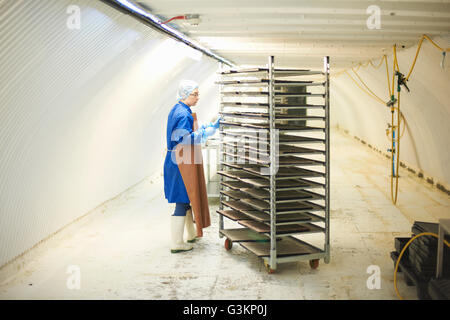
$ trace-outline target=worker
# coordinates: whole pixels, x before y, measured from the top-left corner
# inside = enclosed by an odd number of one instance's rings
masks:
[[[178,101],[169,113],[167,127],[167,151],[164,164],[164,187],[165,197],[169,203],[175,203],[175,210],[170,219],[171,237],[171,252],[175,253],[192,250],[192,243],[203,236],[202,229],[210,225],[210,219],[205,180],[201,155],[201,144],[214,134],[219,127],[221,118],[220,117],[213,123],[209,123],[198,128],[196,114],[191,111],[191,107],[195,106],[199,99],[199,91],[197,82],[189,80],[182,80],[179,86],[177,99]],[[187,243],[183,240],[185,226],[187,235]],[[196,229],[194,225],[193,216],[195,216]]]

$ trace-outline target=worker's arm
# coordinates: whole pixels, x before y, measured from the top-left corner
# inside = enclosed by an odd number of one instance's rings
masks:
[[[220,114],[218,118],[213,124],[212,122],[212,127],[215,127],[213,128],[218,129],[220,125],[221,120],[223,119],[221,115]]]
[[[218,119],[214,122],[210,122],[206,124],[203,124],[199,127],[205,129],[209,127],[213,127],[217,129],[219,128],[220,122],[223,119],[222,116],[219,115]]]
[[[220,125],[220,121],[222,120],[222,117],[219,115],[218,119],[213,123],[211,122],[209,126],[204,129],[204,132],[202,137],[201,140],[202,143],[205,143],[208,138],[215,134],[216,130],[218,129]]]
[[[201,137],[201,143],[205,143],[208,138],[215,134],[215,133],[217,129],[215,127],[211,126],[204,129],[203,135]]]
[[[192,122],[190,117],[182,117],[172,135],[174,142],[175,140],[177,145],[179,143],[184,144],[198,144],[205,143],[208,138],[215,134],[216,131],[220,124],[221,116],[213,123],[213,121],[206,125],[202,125],[196,132],[192,130]]]
[[[196,131],[188,132],[187,130],[183,129],[178,129],[175,131],[179,131],[179,134],[175,134],[175,138],[177,142],[178,145],[178,143],[185,144],[198,144],[205,143],[208,138],[215,134],[215,133],[217,129],[212,126],[206,128],[205,129],[201,128]]]
[[[205,130],[204,128],[200,128],[196,131],[192,130],[193,121],[192,117],[187,116],[181,116],[177,123],[176,127],[173,131],[171,137],[172,141],[174,141],[176,145],[180,143],[186,145],[195,144],[199,144],[202,142],[202,138],[204,134]]]

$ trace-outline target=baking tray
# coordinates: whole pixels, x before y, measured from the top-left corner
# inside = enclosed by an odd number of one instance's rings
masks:
[[[239,228],[235,229],[225,229],[219,230],[220,234],[221,234],[227,238],[234,242],[266,242],[271,241],[269,237],[263,234],[258,233],[250,229],[246,228]]]
[[[288,225],[276,226],[276,231],[277,235],[289,234],[296,233],[309,232],[313,229],[307,224],[290,224]],[[251,220],[242,220],[237,223],[252,230],[259,233],[270,233],[270,225],[266,224],[267,223]]]
[[[258,91],[246,91],[248,92],[242,91],[222,91],[221,94],[223,96],[229,97],[230,96],[251,96],[262,97],[266,97],[270,94],[268,92]]]
[[[248,102],[232,102],[222,101],[221,104],[222,106],[229,107],[249,108],[267,108],[270,106],[266,103]]]
[[[224,117],[241,118],[246,119],[251,118],[259,120],[269,120],[269,113],[265,112],[252,112],[228,111],[224,111],[219,113]],[[287,121],[291,120],[293,121],[306,120],[325,120],[325,117],[321,116],[311,116],[303,115],[303,116],[288,114],[275,114],[275,120],[280,120]]]
[[[312,75],[324,75],[324,72],[320,71],[316,71],[307,69],[297,69],[279,68],[275,68],[274,71],[274,76],[277,77],[288,77],[293,76]]]
[[[293,156],[283,156],[285,157],[280,157],[278,160],[278,164],[280,167],[283,166],[324,166],[326,162],[301,157]]]
[[[232,102],[227,101],[223,101],[222,100],[221,105],[225,107],[237,107],[241,109],[242,108],[262,108],[266,109],[270,107],[268,103],[245,102],[234,101]],[[325,105],[308,104],[282,103],[276,103],[275,106],[276,109],[325,109]]]
[[[275,129],[286,131],[304,131],[302,132],[311,131],[325,131],[325,128],[321,127],[304,126],[296,125],[292,125],[276,123],[275,125]],[[248,128],[257,129],[269,130],[270,129],[269,124],[263,124],[265,123],[258,124],[242,123],[223,120],[222,122],[221,120],[221,125],[226,126],[231,126]]]
[[[287,212],[292,213],[312,211],[322,211],[326,209],[324,207],[317,204],[308,202],[307,200],[303,202],[294,202],[280,203],[276,204],[276,212],[279,213]],[[244,198],[239,200],[240,201],[259,211],[270,212],[270,203],[267,201],[255,199],[248,198]]]
[[[244,152],[240,151],[238,152],[234,152],[229,146],[228,149],[224,147],[223,154],[224,155],[231,158],[249,158],[250,160],[250,154],[249,152],[244,150]],[[254,161],[253,160],[253,164],[258,164],[258,161]],[[257,159],[255,158],[251,158],[252,159]],[[248,162],[251,163],[252,163],[251,161]]]
[[[268,79],[252,79],[248,80],[223,80],[214,82],[217,84],[230,85],[251,84],[249,85],[258,84],[268,84],[270,80]],[[324,85],[324,82],[318,82],[314,83],[313,81],[303,81],[283,80],[274,80],[274,84],[282,86],[283,85],[297,85],[301,86],[302,85],[319,84]]]
[[[253,220],[262,221],[260,222],[266,221],[270,221],[270,214],[260,211],[252,209],[251,210],[243,209],[244,210],[240,210],[240,212],[251,218]]]
[[[279,157],[278,162],[278,167],[307,166],[323,166],[326,164],[322,161],[305,158],[294,156],[282,156],[284,157]],[[249,152],[246,152],[244,156],[227,152],[224,152],[225,155],[239,160],[244,160],[250,164],[256,164],[262,166],[266,166],[266,167],[270,166],[270,162],[266,159],[262,159],[257,157],[253,157]]]
[[[245,171],[235,170],[230,170],[228,171],[217,171],[217,174],[230,178],[237,179],[247,178],[251,178],[255,176],[254,174]]]
[[[276,201],[286,201],[293,200],[297,201],[304,200],[320,200],[325,198],[325,196],[313,192],[302,190],[295,190],[291,191],[276,191]],[[266,190],[262,189],[252,188],[244,188],[240,191],[247,194],[253,198],[263,200],[270,200],[270,192]]]
[[[320,71],[315,71],[307,69],[293,69],[277,68],[273,70],[274,72],[274,77],[288,77],[292,76],[313,75],[324,75],[324,72]],[[220,72],[220,74],[225,76],[229,75],[250,74],[260,73],[264,74],[269,72],[268,68],[245,68],[241,69],[232,69],[225,71]]]
[[[276,103],[275,106],[276,109],[325,109],[325,105],[308,104],[304,104],[286,103]]]
[[[326,185],[315,182],[301,179],[290,179],[288,180],[281,180],[276,182],[276,186],[277,190],[295,189],[306,188],[322,188]],[[270,188],[270,179],[258,179],[246,178],[240,180],[246,183],[259,188]]]
[[[268,69],[266,68],[243,68],[239,69],[232,69],[220,72],[221,75],[233,75],[244,74],[253,73],[268,72]]]
[[[222,91],[221,94],[224,97],[267,97],[269,96],[269,92],[265,91]],[[275,95],[278,97],[325,97],[325,93],[312,93],[310,92],[298,93],[276,92],[275,91]]]
[[[222,132],[226,139],[230,139],[223,142],[248,143],[256,143],[262,145],[266,145],[270,143],[270,137],[268,134],[264,137],[265,136],[260,135],[258,131],[254,131],[254,133],[250,133],[247,130],[243,131],[233,131],[235,132],[226,131]],[[302,144],[307,143],[325,143],[325,140],[320,138],[307,137],[294,135],[284,134],[279,134],[278,139],[278,143],[289,143],[293,144],[300,143]]]
[[[253,218],[241,212],[231,209],[229,210],[217,210],[217,213],[226,217],[233,221],[244,220],[252,220]]]
[[[276,173],[276,178],[304,178],[321,177],[325,177],[325,173],[315,171],[301,168],[293,167],[279,167]],[[243,170],[254,174],[263,177],[270,178],[270,170],[266,167],[261,167],[253,166],[251,167],[243,167]]]
[[[227,196],[232,199],[237,200],[242,199],[250,196],[249,195],[249,194],[243,192],[239,190],[221,190],[220,193],[226,196]]]
[[[245,183],[241,181],[222,181],[221,184],[222,185],[227,187],[233,190],[239,190],[243,188],[251,188],[252,186],[251,184]]]
[[[261,166],[256,164],[243,163],[231,162],[222,162],[219,164],[235,169],[239,169],[243,170],[245,168],[249,169],[254,168],[261,168]]]
[[[296,222],[294,223],[315,222],[323,222],[324,218],[321,217],[308,212],[303,212],[299,213],[276,214],[276,224],[286,224]],[[271,221],[271,217],[269,213],[253,210],[242,210],[242,213],[256,221],[265,222],[269,223]]]
[[[251,211],[254,210],[252,207],[240,201],[221,201],[223,205],[240,212],[243,210]]]
[[[278,154],[279,156],[299,154],[299,155],[308,154],[325,154],[325,150],[321,150],[289,145],[278,145]],[[240,143],[234,142],[224,141],[223,143],[226,148],[228,152],[237,148],[243,148],[244,150],[241,149],[241,151],[248,149],[258,153],[268,154],[270,150],[267,148],[268,144],[259,145],[255,143],[244,143],[238,144]]]
[[[304,255],[321,253],[325,252],[321,250],[312,246],[307,243],[297,239],[293,237],[287,237],[281,241],[278,241],[276,248],[277,258],[282,257]],[[259,257],[270,257],[270,242],[244,242],[240,245],[252,252]]]

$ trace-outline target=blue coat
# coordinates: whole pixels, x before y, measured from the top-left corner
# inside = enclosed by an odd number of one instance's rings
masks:
[[[164,164],[164,187],[165,197],[169,203],[190,203],[189,199],[182,177],[175,159],[175,152],[173,152],[179,143],[189,144],[194,143],[198,143],[198,138],[193,131],[193,123],[194,121],[190,107],[180,101],[171,109],[168,117],[167,130],[167,152]]]

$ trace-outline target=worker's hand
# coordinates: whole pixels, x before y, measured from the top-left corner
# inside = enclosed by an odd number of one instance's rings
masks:
[[[203,132],[201,142],[204,143],[206,142],[208,138],[215,134],[216,130],[217,129],[212,126],[205,128]]]
[[[215,129],[218,129],[220,125],[220,121],[224,119],[223,118],[220,114],[218,118],[212,125]]]
[[[204,131],[203,135],[205,138],[209,138],[211,136],[215,134],[216,130],[217,129],[213,126],[209,127],[207,127]]]

